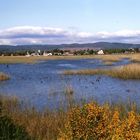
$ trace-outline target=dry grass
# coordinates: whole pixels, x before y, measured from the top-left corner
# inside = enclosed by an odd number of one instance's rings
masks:
[[[32,57],[18,56],[0,56],[0,64],[7,64],[20,63],[34,63],[38,60],[37,59]]]
[[[59,131],[64,129],[65,119],[66,121],[66,113],[65,115],[64,111],[51,111],[47,110],[47,109],[42,112],[37,111],[35,108],[32,108],[22,102],[21,102],[15,97],[2,97],[1,95],[0,99],[0,103],[2,104],[2,109],[1,113],[3,116],[7,116],[11,118],[14,123],[20,126],[23,126],[28,134],[29,134],[29,136],[38,140],[44,140],[57,139],[57,138],[59,135]],[[0,105],[0,109],[1,111],[1,107]]]
[[[9,75],[8,75],[4,73],[0,72],[0,81],[10,80],[8,79],[10,79]]]
[[[32,57],[20,56],[0,56],[0,64],[7,63],[5,64],[12,63],[35,63],[40,60],[68,60],[83,59],[100,59],[106,62],[107,61],[114,62],[118,61],[122,58],[127,57],[124,55],[82,55],[82,56],[80,55],[78,56],[36,56]]]
[[[122,59],[123,58],[128,58],[133,62],[140,62],[140,53],[135,53],[137,54],[119,54],[103,55],[87,55],[71,56],[35,56],[31,57],[21,56],[0,56],[0,63],[34,63],[40,60],[67,60],[84,59],[100,59],[102,60],[106,63],[111,63],[116,62]]]
[[[0,56],[0,64],[16,63],[35,63],[40,60],[68,60],[83,59],[93,59],[94,57],[94,55],[90,56],[86,56],[88,55],[84,56],[35,56],[31,57],[19,56]]]
[[[4,97],[0,96],[0,115],[7,116],[11,118],[14,123],[20,126],[24,127],[29,136],[38,140],[51,140],[55,139],[62,140],[70,140],[75,139],[79,140],[79,139],[83,140],[94,139],[140,139],[140,116],[136,110],[136,106],[134,105],[129,106],[129,109],[124,107],[125,105],[120,106],[118,105],[111,106],[107,104],[101,106],[94,102],[89,103],[84,105],[80,107],[71,107],[71,109],[64,111],[52,111],[44,110],[43,112],[39,112],[34,108],[30,108],[26,105],[21,102],[15,97]]]
[[[68,70],[63,72],[63,74],[70,75],[106,75],[117,78],[124,79],[140,79],[140,64],[130,64],[128,65],[119,67],[111,69],[97,69],[81,70]]]

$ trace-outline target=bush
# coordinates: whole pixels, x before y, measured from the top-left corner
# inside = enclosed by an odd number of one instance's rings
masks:
[[[91,104],[84,105],[82,108],[78,107],[74,108],[69,112],[67,122],[65,126],[65,131],[61,133],[62,138],[65,139],[71,140],[75,139],[80,140],[123,140],[136,139],[136,140],[140,139],[140,115],[137,114],[133,111],[128,112],[127,115],[121,118],[120,113],[118,108],[112,110],[108,105],[100,106],[98,104],[94,103],[89,103]]]

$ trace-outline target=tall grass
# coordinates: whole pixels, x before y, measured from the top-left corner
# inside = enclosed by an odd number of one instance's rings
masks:
[[[9,75],[8,75],[4,73],[0,72],[0,81],[9,80],[10,79]]]
[[[29,136],[38,140],[44,140],[57,139],[60,130],[63,130],[65,122],[66,115],[64,111],[53,111],[47,110],[47,109],[42,112],[37,111],[35,108],[31,107],[30,107],[22,102],[20,102],[17,98],[13,97],[5,97],[1,96],[0,98],[1,106],[1,114],[4,116],[11,118],[11,119],[15,126],[16,125],[24,127]]]
[[[80,70],[67,70],[63,72],[63,74],[68,75],[99,75],[97,74],[101,75],[105,75],[117,78],[124,79],[140,79],[140,64],[131,64],[127,65],[115,68],[109,69],[96,69]]]
[[[20,140],[21,135],[23,140],[31,139],[44,140],[71,140],[75,139],[79,140],[100,139],[140,139],[140,116],[136,109],[137,109],[135,105],[131,104],[128,108],[123,104],[115,105],[111,106],[108,104],[100,105],[95,102],[88,103],[81,106],[72,106],[67,110],[53,110],[55,111],[45,110],[40,112],[33,108],[28,107],[28,106],[14,97],[6,97],[0,96],[0,122],[3,122],[2,116],[10,119],[0,126],[2,131],[0,133],[2,136],[8,138],[3,134],[9,135],[10,133],[15,134],[15,132],[18,132],[15,138]],[[9,122],[14,129],[9,129]]]

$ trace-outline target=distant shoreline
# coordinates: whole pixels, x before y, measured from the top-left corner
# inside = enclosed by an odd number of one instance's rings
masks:
[[[85,59],[100,59],[105,62],[107,63],[110,62],[115,62],[121,60],[119,59],[127,58],[134,62],[140,62],[140,53],[137,53],[133,54],[118,54],[102,55],[81,55],[65,56],[29,56],[31,57],[23,56],[0,56],[0,64],[6,64],[23,63],[36,63],[37,61],[44,60],[68,60]]]

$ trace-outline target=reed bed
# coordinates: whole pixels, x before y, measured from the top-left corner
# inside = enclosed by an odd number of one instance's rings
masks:
[[[37,62],[37,58],[32,57],[18,56],[0,56],[0,64],[9,64],[22,63],[33,63]]]
[[[83,56],[33,56],[29,57],[23,56],[0,56],[0,64],[6,64],[21,63],[30,63],[28,64],[32,63],[36,63],[41,60],[47,60],[45,61],[50,60],[69,60],[84,59],[94,59],[95,57],[95,55],[85,55]]]
[[[59,135],[59,131],[62,130],[63,130],[65,122],[66,115],[63,110],[59,111],[52,111],[45,109],[45,110],[41,112],[36,110],[35,108],[21,102],[15,97],[5,97],[1,96],[0,98],[0,125],[2,120],[3,121],[1,118],[1,116],[4,116],[6,118],[10,118],[10,120],[14,126],[14,127],[22,129],[22,131],[18,132],[18,137],[13,137],[13,139],[18,139],[19,137],[24,135],[24,137],[20,139],[27,140],[26,137],[30,138],[30,140],[48,140],[52,139],[56,140]],[[9,125],[6,127],[8,127],[7,130],[1,131],[3,132],[2,136],[8,138],[12,136],[10,135],[15,135],[17,132],[13,132],[13,134],[11,134],[11,126],[8,124],[7,119],[4,125]],[[3,135],[6,133],[8,136]],[[9,130],[9,132],[5,132]],[[3,126],[3,127],[4,128],[6,126]],[[18,130],[16,129],[15,129],[16,131]],[[2,127],[1,125],[0,128]],[[1,134],[0,137],[1,139]]]
[[[40,60],[47,60],[45,61],[50,60],[70,60],[85,59],[96,59],[96,56],[98,60],[99,58],[95,55],[83,55],[81,56],[34,56],[30,57],[22,56],[0,56],[0,64],[6,64],[21,63],[30,63],[28,64],[33,63],[35,63],[39,61]]]
[[[124,58],[128,58],[129,59],[133,62],[140,62],[140,53],[136,53],[134,54],[117,54],[101,55],[82,55],[66,56],[33,56],[29,57],[23,56],[0,56],[0,64],[7,63],[5,64],[12,63],[35,63],[40,60],[68,60],[85,59],[99,59],[103,60],[103,62],[107,63],[111,63],[119,61]]]
[[[140,117],[139,112],[135,104],[129,104],[129,107],[126,107],[125,104],[113,105],[112,106],[108,104],[100,105],[93,101],[90,103],[85,104],[81,106],[77,106],[73,105],[67,110],[54,110],[56,111],[45,110],[41,112],[37,111],[35,108],[31,108],[26,105],[15,97],[6,97],[0,96],[0,137],[2,139],[11,139],[34,140],[57,140],[55,139],[62,140],[71,140],[75,139],[79,140],[100,139],[104,139],[102,140],[109,139],[140,139]]]
[[[67,70],[63,72],[63,74],[68,75],[105,75],[117,78],[124,79],[140,79],[140,64],[130,64],[128,65],[127,65],[115,68],[109,69],[96,69],[80,70]]]
[[[9,75],[8,75],[4,73],[0,72],[0,81],[10,80],[8,79],[10,79]]]

